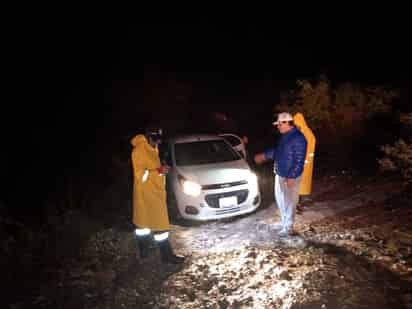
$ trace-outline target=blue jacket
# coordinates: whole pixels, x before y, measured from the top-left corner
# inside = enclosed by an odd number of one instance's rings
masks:
[[[294,126],[290,131],[282,135],[276,147],[265,150],[264,153],[266,159],[274,160],[274,173],[285,178],[296,178],[302,175],[306,153],[307,142],[303,134]]]

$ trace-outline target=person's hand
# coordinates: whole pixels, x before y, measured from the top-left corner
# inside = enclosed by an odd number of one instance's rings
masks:
[[[287,183],[287,187],[290,188],[293,186],[294,180],[293,178],[287,178],[286,183]]]
[[[157,169],[160,175],[161,174],[167,174],[169,172],[170,166],[166,165],[162,165]]]
[[[264,153],[259,153],[255,155],[254,158],[256,164],[260,164],[264,162],[265,160],[265,158]]]

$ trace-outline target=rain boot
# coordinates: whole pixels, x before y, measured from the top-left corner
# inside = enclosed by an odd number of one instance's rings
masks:
[[[151,239],[150,235],[145,235],[143,236],[137,236],[138,245],[139,249],[139,254],[141,259],[144,259],[148,257],[150,248],[149,248],[151,240]]]
[[[171,245],[168,238],[164,240],[158,242],[160,253],[162,263],[179,264],[183,263],[185,259],[184,257],[178,256],[174,254]]]

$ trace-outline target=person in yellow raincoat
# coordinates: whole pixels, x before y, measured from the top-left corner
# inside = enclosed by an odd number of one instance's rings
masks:
[[[307,149],[303,173],[299,191],[300,200],[301,200],[311,194],[312,190],[312,181],[314,162],[315,150],[316,140],[315,136],[312,131],[308,126],[302,113],[297,112],[293,118],[294,123],[298,129],[302,132],[305,137],[307,141]],[[298,204],[297,209],[302,211],[302,205]]]
[[[131,155],[134,182],[133,187],[133,223],[136,228],[135,232],[138,242],[140,257],[145,259],[149,254],[149,248],[153,238],[159,248],[162,262],[175,264],[184,262],[184,258],[174,254],[169,241],[168,234],[170,227],[166,200],[165,175],[170,168],[166,165],[162,165],[160,161],[158,146],[161,142],[162,134],[161,128],[155,127],[147,127],[144,134],[138,134],[130,140],[133,147]]]

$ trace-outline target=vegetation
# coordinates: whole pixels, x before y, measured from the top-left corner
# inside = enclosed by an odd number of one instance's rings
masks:
[[[412,134],[399,139],[391,145],[387,144],[381,147],[381,148],[384,153],[384,157],[378,160],[382,171],[394,171],[400,173],[407,184],[412,183]],[[405,114],[401,114],[400,118],[400,122],[407,127],[412,127],[412,113],[407,113]]]
[[[383,86],[366,86],[349,82],[334,84],[324,75],[316,80],[298,80],[294,89],[281,94],[279,103],[274,106],[274,112],[288,111],[292,113],[302,112],[309,126],[314,132],[317,139],[317,156],[322,153],[333,162],[340,162],[342,168],[361,162],[359,156],[363,155],[366,162],[374,162],[373,157],[377,155],[380,145],[393,141],[396,137],[394,127],[398,125],[393,116],[396,112],[395,102],[399,97],[399,90]]]

